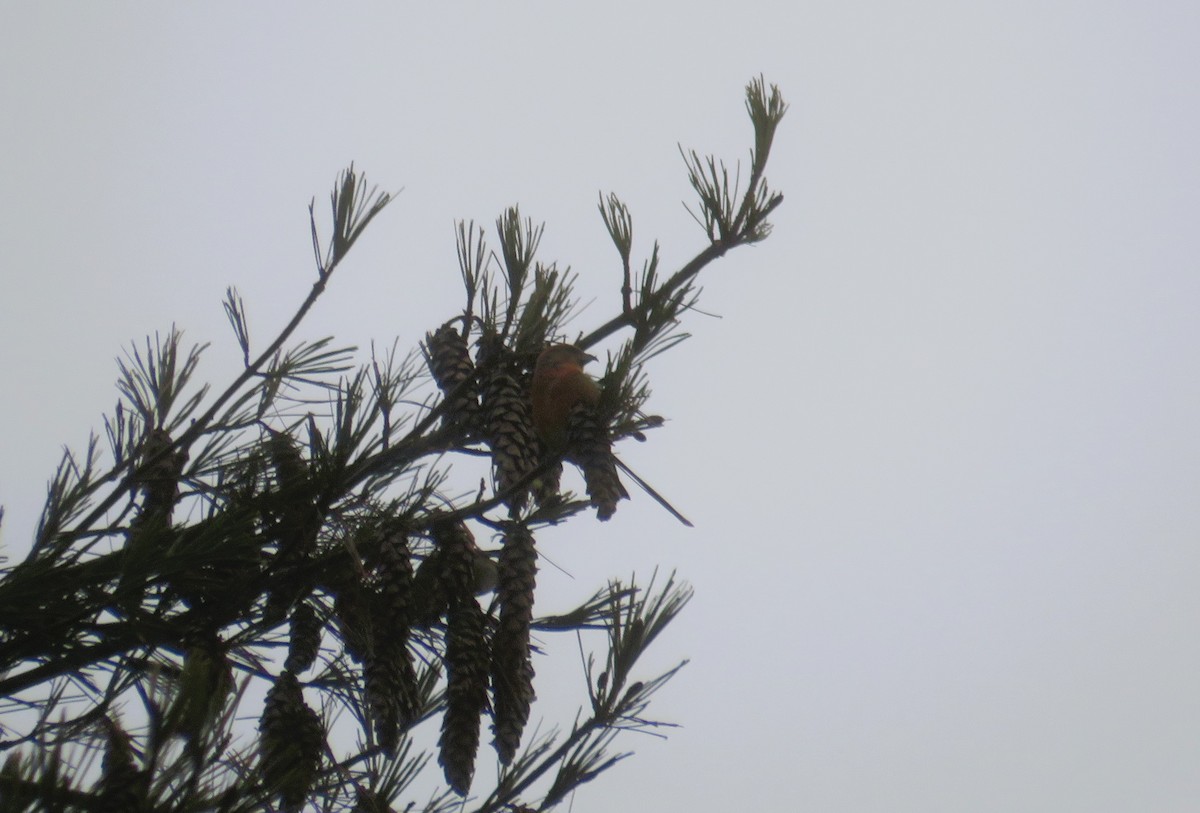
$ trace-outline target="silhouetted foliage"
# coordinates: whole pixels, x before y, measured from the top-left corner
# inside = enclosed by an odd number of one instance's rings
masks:
[[[663,423],[643,410],[650,392],[643,362],[680,342],[679,317],[697,301],[696,273],[732,248],[764,239],[781,196],[768,189],[762,175],[784,103],[760,78],[746,88],[755,140],[747,186],[739,190],[722,163],[685,152],[707,245],[693,260],[663,280],[657,244],[638,275],[632,270],[632,217],[616,195],[601,196],[600,212],[621,258],[619,313],[574,343],[583,348],[620,332],[628,335],[603,372],[603,398],[594,410],[573,418],[583,441],[565,454],[546,452],[529,422],[529,384],[533,361],[573,312],[572,273],[536,259],[542,228],[510,208],[497,221],[498,252],[490,251],[483,228],[460,223],[457,250],[467,299],[461,313],[429,329],[423,346],[404,356],[395,347],[356,366],[353,348],[291,338],[365,229],[390,201],[351,167],[341,175],[330,198],[330,236],[322,239],[315,207],[310,207],[316,280],[287,326],[264,347],[252,342],[246,306],[233,288],[223,304],[242,352],[243,370],[220,391],[193,380],[203,347],[186,347],[177,329],[132,347],[119,367],[120,402],[82,454],[67,452],[54,475],[31,551],[0,578],[0,694],[4,699],[0,793],[3,810],[182,811],[458,809],[479,774],[481,736],[491,731],[497,776],[471,802],[475,811],[547,809],[627,755],[611,748],[618,733],[662,727],[645,715],[650,697],[679,670],[635,679],[637,659],[690,599],[691,589],[675,580],[609,581],[570,612],[537,616],[538,531],[596,507],[602,520],[616,509],[611,446]],[[535,647],[541,639],[602,631],[606,646],[585,658],[586,703],[570,725],[533,736],[526,729],[535,699]],[[491,488],[463,498],[448,485],[458,456],[488,456],[494,477]],[[412,784],[435,757],[414,747],[413,732],[425,725],[441,727],[436,754],[446,785],[421,802]],[[558,491],[563,459],[588,471],[587,498]]]

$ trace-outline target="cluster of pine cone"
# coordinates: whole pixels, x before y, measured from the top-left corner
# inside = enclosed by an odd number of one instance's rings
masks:
[[[289,648],[284,670],[269,693],[259,727],[265,782],[276,790],[286,811],[298,809],[318,772],[323,738],[319,716],[307,705],[297,676],[315,664],[326,620],[335,624],[347,655],[363,669],[366,707],[374,740],[388,753],[394,753],[405,730],[428,713],[410,645],[413,631],[444,623],[444,665],[447,683],[438,758],[450,787],[465,796],[472,782],[483,716],[490,713],[494,747],[504,765],[515,759],[534,697],[530,637],[537,566],[533,533],[519,518],[531,500],[541,505],[557,497],[561,460],[546,455],[533,427],[530,402],[530,361],[494,344],[481,343],[478,364],[471,357],[466,335],[450,321],[426,336],[425,351],[430,370],[444,397],[439,409],[443,426],[459,432],[464,445],[481,441],[490,449],[495,488],[509,508],[511,518],[502,524],[503,544],[496,562],[479,548],[463,521],[438,523],[427,533],[434,546],[416,569],[408,535],[400,529],[378,534],[364,557],[365,572],[335,581],[332,618],[323,618],[321,606],[302,584],[296,591],[277,589],[268,597],[269,616],[290,622]],[[579,404],[570,412],[570,442],[563,458],[581,467],[590,499],[605,520],[625,493],[616,475],[607,428],[587,405]],[[312,528],[303,512],[296,512],[294,527],[284,522],[278,528],[292,543],[280,545],[277,565],[285,571],[311,548]],[[272,461],[282,482],[293,479],[299,455],[280,438],[272,442]],[[495,589],[498,614],[491,618],[479,604],[478,593]]]
[[[486,340],[480,341],[479,365],[472,361],[466,335],[457,328],[454,319],[426,336],[425,349],[429,368],[445,399],[440,408],[444,425],[460,428],[467,439],[483,439],[491,451],[496,492],[507,495],[506,501],[514,518],[524,509],[531,493],[539,505],[557,497],[562,462],[546,452],[533,429],[530,400],[531,361]],[[588,405],[578,404],[572,412],[568,429],[571,438],[564,458],[578,466],[583,473],[588,494],[599,519],[606,520],[615,512],[617,501],[628,496],[619,481],[613,459],[608,429]]]

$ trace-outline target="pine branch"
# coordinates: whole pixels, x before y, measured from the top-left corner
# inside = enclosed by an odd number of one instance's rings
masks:
[[[348,252],[392,197],[367,186],[351,165],[331,193],[331,237],[324,244],[309,206],[317,279],[286,325],[259,352],[253,346],[246,305],[232,287],[222,303],[242,357],[242,370],[217,394],[193,383],[204,346],[185,348],[177,329],[134,346],[118,363],[121,400],[104,426],[112,464],[105,465],[95,436],[82,456],[66,452],[53,478],[31,555],[0,577],[0,695],[20,712],[0,743],[11,755],[0,773],[0,794],[46,807],[247,811],[266,807],[377,810],[399,807],[432,756],[414,749],[414,729],[442,725],[440,763],[452,788],[405,808],[450,813],[479,772],[477,748],[484,714],[491,714],[502,771],[477,810],[524,810],[522,800],[540,780],[546,809],[628,756],[615,743],[628,730],[659,736],[669,725],[646,716],[649,700],[684,664],[639,681],[638,659],[690,599],[691,589],[670,578],[660,587],[613,582],[566,613],[534,618],[539,530],[580,513],[589,503],[556,490],[560,460],[540,448],[529,422],[528,380],[535,358],[574,314],[573,273],[536,256],[543,228],[511,207],[498,220],[499,254],[489,254],[481,228],[459,222],[455,236],[466,307],[427,335],[423,351],[372,353],[364,365],[330,339],[296,342],[292,338]],[[609,358],[595,428],[598,447],[662,424],[662,418],[642,412],[651,394],[644,362],[681,342],[680,317],[697,302],[696,274],[730,248],[763,239],[780,198],[762,179],[783,104],[759,78],[746,91],[755,137],[747,189],[719,162],[692,154],[687,163],[711,244],[669,278],[660,280],[658,243],[634,280],[631,214],[615,195],[600,198],[601,216],[621,258],[620,314],[581,338],[586,346],[628,327],[632,332]],[[585,656],[586,698],[566,733],[525,732],[536,690],[533,663],[545,636],[604,629],[600,652]],[[452,485],[455,462],[483,456],[492,464],[492,485]],[[243,738],[250,684],[270,689],[256,738]],[[424,362],[438,387],[417,394]],[[478,597],[496,589],[491,609]]]
[[[334,225],[334,232],[330,247],[322,260],[313,208],[310,204],[310,219],[315,254],[318,261],[318,278],[307,296],[287,324],[265,350],[229,385],[173,444],[164,454],[185,449],[207,429],[216,415],[280,350],[295,331],[324,291],[333,272],[370,221],[391,201],[392,195],[374,190],[365,195],[362,190],[365,179],[354,173],[352,164],[341,176],[338,187],[331,196]],[[108,479],[113,480],[124,474],[122,486],[100,501],[81,523],[81,527],[90,527],[116,503],[130,478],[128,470],[132,462],[127,461],[111,470]],[[158,461],[148,461],[149,466]]]
[[[746,106],[756,133],[751,172],[747,187],[735,212],[736,184],[730,186],[727,170],[713,158],[701,159],[695,152],[683,154],[689,170],[689,179],[700,200],[703,222],[710,244],[656,289],[643,290],[641,302],[637,306],[623,309],[622,313],[582,337],[576,344],[586,350],[626,326],[635,328],[655,310],[667,307],[704,267],[736,246],[762,241],[769,233],[768,217],[783,201],[782,194],[771,192],[764,183],[763,176],[778,125],[787,109],[778,88],[772,85],[769,91],[760,76],[746,87]],[[604,220],[619,251],[624,258],[624,242],[632,227],[614,229],[608,224],[611,218],[620,226],[621,211],[610,208]]]

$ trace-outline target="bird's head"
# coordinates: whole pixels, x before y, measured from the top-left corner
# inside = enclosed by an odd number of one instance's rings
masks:
[[[541,352],[536,363],[535,374],[550,374],[565,367],[576,368],[581,368],[589,362],[596,361],[595,357],[570,344],[562,343],[551,345]]]

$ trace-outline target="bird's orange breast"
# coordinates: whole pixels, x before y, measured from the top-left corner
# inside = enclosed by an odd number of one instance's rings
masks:
[[[565,446],[568,417],[572,408],[579,403],[596,404],[600,396],[600,386],[577,365],[563,364],[547,369],[539,370],[533,379],[531,391],[532,416],[536,431],[544,443],[555,449]]]

